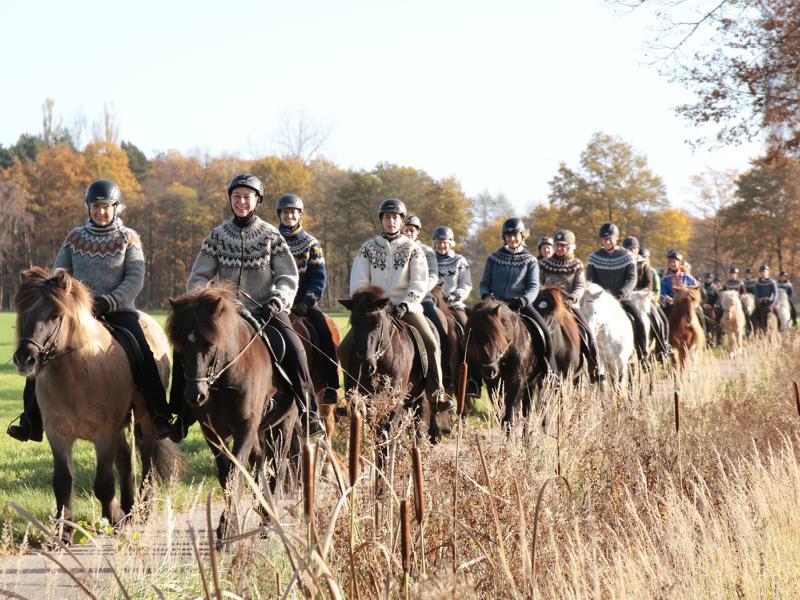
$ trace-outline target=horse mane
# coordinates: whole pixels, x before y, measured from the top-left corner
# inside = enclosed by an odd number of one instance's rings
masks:
[[[40,267],[33,267],[21,273],[21,282],[13,300],[17,313],[17,332],[21,331],[21,315],[40,303],[47,302],[53,305],[55,311],[65,319],[73,337],[71,343],[80,347],[91,341],[94,321],[92,313],[93,294],[85,285],[64,271],[52,272],[48,269]]]
[[[502,346],[505,341],[501,335],[504,330],[511,332],[512,328],[511,320],[513,313],[508,307],[505,302],[492,298],[488,298],[481,301],[474,306],[469,319],[470,326],[472,332],[478,331],[483,333],[487,338],[479,341],[486,345],[491,345]],[[500,320],[500,327],[495,323]]]
[[[220,282],[215,285],[199,289],[170,300],[171,310],[166,327],[167,335],[174,346],[180,350],[193,335],[210,346],[224,344],[231,331],[236,331],[242,322],[235,303],[237,296],[234,288],[228,284]]]
[[[729,290],[721,292],[720,299],[722,309],[725,310],[731,309],[735,311],[743,312],[741,301],[737,301],[740,294],[735,290]]]
[[[446,315],[449,313],[449,307],[447,303],[444,298],[443,289],[443,285],[440,281],[430,292],[432,298],[433,298],[435,306]]]
[[[675,315],[676,318],[690,318],[693,314],[700,301],[700,290],[696,287],[683,286],[674,288],[676,293],[671,311],[669,316]]]
[[[365,285],[357,289],[353,294],[350,300],[352,304],[351,313],[366,313],[375,311],[379,303],[388,304],[388,298],[385,291],[382,287],[373,285]]]
[[[540,295],[551,298],[552,308],[552,312],[556,320],[562,328],[566,336],[574,346],[580,343],[580,334],[576,320],[567,306],[563,289],[558,285],[553,287],[546,287],[541,290]]]

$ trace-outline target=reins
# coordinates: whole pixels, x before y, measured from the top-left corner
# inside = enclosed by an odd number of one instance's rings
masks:
[[[76,350],[76,348],[69,349],[59,354],[58,352],[58,337],[63,321],[63,316],[59,315],[56,325],[42,344],[31,337],[21,338],[20,342],[27,342],[35,346],[39,352],[39,365],[38,370],[42,370],[51,361],[66,355]]]

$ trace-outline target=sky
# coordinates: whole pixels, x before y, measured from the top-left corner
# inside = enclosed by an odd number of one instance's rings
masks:
[[[105,104],[114,106],[121,138],[134,143],[149,156],[167,150],[253,157],[275,151],[275,132],[283,115],[302,113],[330,131],[322,154],[344,168],[369,169],[379,162],[413,166],[437,178],[455,176],[468,194],[504,194],[520,213],[547,199],[548,184],[562,161],[575,167],[592,134],[598,130],[618,137],[646,156],[651,170],[664,179],[671,204],[691,209],[695,195],[689,178],[707,168],[743,170],[761,148],[755,144],[694,152],[684,141],[699,134],[672,110],[691,98],[685,90],[661,77],[645,55],[653,16],[641,10],[622,16],[600,0],[571,0],[567,2],[446,0],[243,2],[169,1],[107,2],[27,1],[0,3],[0,37],[8,51],[0,79],[0,144],[12,145],[23,132],[41,132],[43,101],[51,97],[66,126],[82,113],[90,122],[100,120]]]

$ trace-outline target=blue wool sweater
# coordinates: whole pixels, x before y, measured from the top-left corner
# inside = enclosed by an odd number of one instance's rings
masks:
[[[773,302],[777,300],[778,286],[776,282],[771,278],[759,278],[754,287],[754,295],[756,300],[767,299]]]
[[[115,218],[110,224],[104,227],[97,226],[90,220],[86,225],[73,229],[66,238],[54,262],[54,268],[62,268],[91,289],[95,296],[101,297],[109,302],[111,312],[124,310],[131,311],[135,310],[135,299],[143,287],[145,271],[144,257],[140,238],[134,230],[124,226],[120,218]]]
[[[299,223],[292,231],[283,225],[279,225],[279,231],[286,241],[297,266],[299,277],[298,291],[295,297],[295,304],[303,301],[308,297],[313,296],[314,300],[320,300],[325,290],[327,277],[324,257],[322,249],[317,239],[309,234],[303,228]]]
[[[524,298],[529,305],[534,303],[539,290],[539,267],[537,259],[524,246],[519,253],[511,253],[505,245],[487,258],[479,288],[481,299],[488,294],[492,294],[499,299],[506,300],[517,298]]]

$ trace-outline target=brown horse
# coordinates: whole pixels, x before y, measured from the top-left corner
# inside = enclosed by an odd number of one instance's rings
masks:
[[[559,375],[566,376],[571,373],[574,377],[580,371],[584,356],[582,356],[580,334],[576,318],[567,306],[564,292],[559,287],[544,287],[539,293],[534,305],[540,313],[548,326],[553,346],[554,354]]]
[[[268,481],[272,490],[276,488],[280,474],[293,475],[293,471],[286,469],[290,449],[298,447],[298,411],[290,393],[283,393],[275,401],[271,398],[276,390],[270,353],[253,326],[242,317],[235,303],[236,293],[229,286],[219,285],[198,290],[170,300],[171,310],[167,324],[167,332],[181,361],[185,380],[184,397],[199,421],[206,442],[215,458],[219,483],[225,490],[235,471],[232,462],[219,446],[219,438],[226,446],[233,442],[231,452],[240,464],[254,467],[259,474],[267,457],[271,460],[271,472],[276,475]],[[225,514],[223,514],[217,532],[220,539],[225,533]]]
[[[520,409],[524,418],[530,414],[535,390],[541,382],[544,358],[536,355],[530,331],[520,315],[510,309],[503,301],[488,299],[476,304],[467,320],[466,334],[467,344],[466,350],[471,372],[480,374],[487,385],[490,396],[495,396],[502,384],[504,404],[503,425],[509,428]]]
[[[673,364],[679,372],[685,368],[689,359],[705,347],[705,333],[696,313],[701,301],[701,296],[699,286],[691,286],[675,287],[675,294],[669,315],[669,340],[673,350]]]
[[[417,356],[410,326],[394,318],[389,312],[390,302],[382,288],[375,286],[365,286],[356,291],[349,300],[340,300],[341,304],[351,311],[350,323],[351,349],[346,350],[349,355],[339,355],[346,375],[345,380],[346,391],[357,385],[360,391],[370,394],[376,393],[375,382],[387,378],[392,390],[402,394],[403,399],[391,413],[378,432],[379,439],[383,439],[404,410],[412,410],[417,427],[418,436],[427,432],[432,442],[438,438],[438,426],[430,408],[429,400],[425,394],[426,379]],[[339,350],[347,348],[348,344],[342,344]]]
[[[753,333],[760,333],[770,335],[779,332],[779,321],[773,302],[763,302],[756,300],[755,307],[751,317],[751,321],[753,329]]]
[[[463,328],[465,321],[461,323],[457,321],[456,315],[445,300],[442,291],[442,284],[437,284],[431,292],[435,307],[445,330],[445,339],[440,339],[440,346],[442,350],[442,368],[445,384],[449,392],[455,392],[455,384],[457,380],[459,367],[464,355],[463,341],[464,343]]]
[[[24,272],[14,301],[17,311],[17,347],[13,359],[19,373],[27,377],[36,376],[36,394],[54,461],[53,485],[57,507],[57,516],[72,520],[73,467],[72,450],[76,438],[94,443],[97,462],[94,491],[101,505],[102,515],[115,525],[131,511],[134,501],[134,480],[131,468],[131,451],[124,432],[133,410],[139,442],[138,447],[143,467],[143,482],[147,480],[153,469],[161,479],[170,476],[177,455],[169,441],[157,441],[142,395],[135,384],[125,352],[108,331],[92,314],[92,293],[80,282],[62,271],[52,274],[45,269],[34,268]],[[169,378],[168,342],[159,325],[147,315],[140,313],[142,327],[153,352],[165,388]],[[120,502],[115,499],[115,464],[120,480]]]
[[[337,361],[337,374],[339,370],[337,357],[334,353],[331,357],[325,355],[319,347],[319,333],[308,318],[290,314],[290,322],[301,340],[307,357],[309,370],[319,410],[320,418],[323,422],[330,442],[335,426],[335,405],[322,403],[326,388],[323,366],[325,361]],[[333,340],[334,348],[338,349],[341,342],[341,335],[334,321],[328,315],[324,315],[326,324]]]

